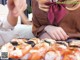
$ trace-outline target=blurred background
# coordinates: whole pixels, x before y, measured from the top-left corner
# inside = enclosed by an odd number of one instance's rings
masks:
[[[5,5],[7,0],[0,0],[0,4],[1,4]]]

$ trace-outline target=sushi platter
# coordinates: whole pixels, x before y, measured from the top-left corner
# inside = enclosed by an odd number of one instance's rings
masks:
[[[1,51],[6,52],[8,52],[8,58],[20,59],[25,60],[23,59],[28,60],[80,60],[80,41],[78,40],[76,40],[72,39],[74,40],[64,41],[57,41],[50,39],[43,39],[41,40],[37,38],[33,38],[31,39],[27,40],[29,39],[12,39],[11,42],[8,43],[2,46]]]

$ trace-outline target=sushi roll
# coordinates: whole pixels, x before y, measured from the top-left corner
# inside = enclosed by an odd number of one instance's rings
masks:
[[[69,46],[73,46],[80,47],[80,40],[72,40],[69,44]]]
[[[50,51],[46,53],[44,59],[45,60],[61,60],[61,57],[60,52],[56,51]]]
[[[62,56],[64,52],[68,50],[68,43],[67,43],[64,41],[57,41],[56,44],[51,48],[53,48],[58,51],[61,53]],[[56,48],[54,48],[54,47],[55,47]]]
[[[31,56],[30,55],[29,60],[39,60],[43,59],[46,53],[50,48],[50,45],[48,43],[44,42],[41,42],[37,44],[30,50],[29,54],[30,52]]]
[[[75,47],[77,48],[73,47],[69,47],[68,49],[70,50],[66,51],[65,52],[63,55],[63,60],[80,60],[80,48]]]
[[[21,40],[15,39],[12,40],[12,41],[4,45],[3,45],[1,49],[3,50],[1,51],[7,51],[9,55],[9,58],[20,58],[27,54],[32,47],[31,44],[29,44],[25,43],[23,39],[22,40],[20,39]]]
[[[40,43],[40,39],[38,38],[33,38],[28,41],[32,41],[36,44]]]

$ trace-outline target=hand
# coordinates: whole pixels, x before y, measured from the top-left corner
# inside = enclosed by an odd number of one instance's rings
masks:
[[[18,15],[21,16],[22,16],[24,12],[27,8],[26,0],[14,0],[14,3],[18,12]]]
[[[27,8],[26,0],[20,0],[22,1],[18,0],[8,0],[7,3],[9,10],[13,15],[17,17],[18,15],[19,17],[19,11],[23,11],[22,12]]]
[[[60,27],[50,26],[50,25],[46,27],[45,28],[44,30],[50,35],[52,39],[59,40],[65,40],[69,37],[68,36],[62,28]]]
[[[49,8],[50,7],[44,4],[47,2],[49,2],[49,0],[37,0],[39,7],[39,9],[44,10],[42,11],[48,12]]]
[[[27,16],[24,14],[25,9],[26,11],[27,5],[26,0],[14,0],[14,3],[18,12],[19,16],[22,18],[22,22],[26,23],[25,24],[29,23],[28,20]]]
[[[19,13],[20,12],[24,12],[25,11],[27,7],[26,0],[14,0],[14,2],[15,6]]]
[[[7,0],[7,5],[9,10],[9,14],[10,12],[12,16],[17,17],[18,17],[18,12],[15,6],[14,1],[15,0]]]
[[[23,11],[22,12],[26,9],[26,0],[7,0],[7,4],[9,11],[7,19],[9,23],[13,26],[15,26],[17,23],[18,18],[19,14],[19,11]]]

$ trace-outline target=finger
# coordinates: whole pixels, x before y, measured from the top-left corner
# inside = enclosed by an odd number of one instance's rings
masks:
[[[20,5],[19,3],[19,6],[18,6],[21,11],[24,12],[26,10],[27,6],[26,2],[25,1],[26,0],[23,0],[23,1]]]
[[[57,33],[61,40],[65,40],[66,39],[63,35],[60,30],[58,31],[57,32]]]
[[[13,11],[13,15],[16,17],[20,16],[19,15],[18,10],[17,12],[16,7]]]
[[[22,6],[20,6],[24,8],[23,9],[22,11],[25,11],[27,6],[26,0],[23,0]]]
[[[19,0],[13,0],[15,5],[15,6],[19,6]]]
[[[9,0],[7,1],[7,5],[10,11],[11,10],[14,8],[14,4],[13,0]]]
[[[52,39],[57,40],[57,39],[53,33],[51,32],[52,33],[48,33],[48,34]]]
[[[27,7],[23,4],[22,4],[18,6],[16,6],[17,11],[18,9],[19,14],[21,13],[19,12],[24,12],[26,8]],[[20,7],[19,8],[19,6],[20,6]]]
[[[24,4],[23,6],[23,10],[24,12],[27,8],[27,4]]]
[[[23,12],[26,10],[26,7],[23,5],[20,10]]]
[[[24,9],[26,10],[27,8],[27,4],[26,4]]]
[[[60,36],[56,30],[54,33],[53,33],[57,40],[61,40]]]
[[[20,9],[23,13],[24,7],[23,3],[20,7]]]
[[[21,8],[23,3],[23,1],[21,4],[20,0],[14,0],[14,5],[15,3],[16,8]]]
[[[62,34],[65,38],[66,40],[68,37],[68,36],[64,30],[62,29],[60,30]]]

